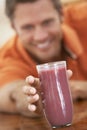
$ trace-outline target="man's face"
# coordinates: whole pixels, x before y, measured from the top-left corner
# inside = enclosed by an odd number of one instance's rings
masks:
[[[21,3],[17,5],[16,9],[14,14],[13,25],[21,40],[24,47],[27,51],[28,52],[33,56],[36,61],[43,62],[47,62],[51,61],[60,54],[61,46],[61,38],[62,40],[60,17],[58,13],[54,8],[50,0],[40,0],[34,3],[29,3],[21,4]]]

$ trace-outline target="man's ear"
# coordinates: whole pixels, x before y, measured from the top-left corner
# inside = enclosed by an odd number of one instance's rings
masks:
[[[60,18],[61,22],[62,24],[64,20],[64,17],[65,16],[61,15],[61,20]]]
[[[59,14],[60,20],[62,24],[64,20],[64,13],[62,8],[61,11]]]

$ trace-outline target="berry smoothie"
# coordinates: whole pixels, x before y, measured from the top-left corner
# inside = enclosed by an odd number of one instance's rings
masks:
[[[60,66],[62,67],[53,67],[55,68],[51,67],[49,70],[49,68],[43,69],[39,71],[39,75],[41,82],[41,86],[43,94],[42,97],[43,95],[43,99],[44,109],[45,115],[49,123],[54,127],[60,127],[62,126],[71,124],[72,120],[73,111],[72,106],[72,101],[70,92],[69,87],[68,81],[66,73],[66,67],[64,66]]]

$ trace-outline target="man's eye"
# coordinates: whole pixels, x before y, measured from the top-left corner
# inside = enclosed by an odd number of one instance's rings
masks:
[[[27,26],[26,29],[28,30],[32,30],[34,28],[31,26]]]
[[[44,22],[43,25],[49,26],[50,25],[53,23],[53,20],[48,20]]]
[[[33,28],[33,26],[28,25],[26,26],[25,26],[21,29],[26,30],[32,30]]]

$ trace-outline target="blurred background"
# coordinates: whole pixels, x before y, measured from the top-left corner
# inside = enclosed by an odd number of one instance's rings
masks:
[[[6,17],[5,12],[5,0],[0,0],[0,46],[2,46],[5,42],[5,41],[9,39],[10,36],[14,34],[14,32],[11,27],[10,24],[9,19]]]

